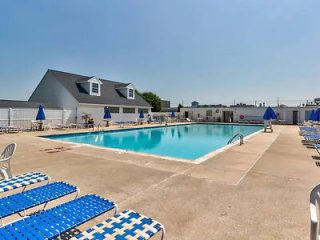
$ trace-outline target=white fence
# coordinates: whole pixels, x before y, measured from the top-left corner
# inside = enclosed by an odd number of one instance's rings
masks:
[[[7,109],[0,109],[0,127],[16,126],[25,129],[29,129],[31,126],[31,121],[36,119],[37,111],[38,113],[38,108],[22,108],[18,109],[14,108],[9,108]],[[76,115],[75,111],[69,110],[61,110],[45,109],[45,113],[46,117],[45,123],[50,123],[53,128],[57,124],[64,124],[74,122]]]

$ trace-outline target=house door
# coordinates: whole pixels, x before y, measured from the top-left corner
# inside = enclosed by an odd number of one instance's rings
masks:
[[[185,119],[186,118],[189,118],[189,114],[187,110],[184,114]]]
[[[231,111],[223,111],[223,122],[224,122],[228,123],[233,122],[233,112]]]
[[[298,111],[293,111],[293,119],[292,117],[293,121],[293,124],[296,125],[298,124]]]

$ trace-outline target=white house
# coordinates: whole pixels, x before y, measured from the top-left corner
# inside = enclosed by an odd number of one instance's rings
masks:
[[[141,110],[147,114],[151,112],[151,106],[141,97],[136,92],[135,86],[131,83],[126,83],[116,82],[99,78],[95,76],[86,76],[64,72],[53,70],[48,70],[34,91],[29,99],[29,102],[48,102],[60,109],[71,110],[75,113],[73,119],[68,119],[69,122],[83,122],[83,114],[90,114],[96,123],[103,123],[104,107],[108,106],[112,114],[113,121],[134,121],[137,119],[138,115]]]

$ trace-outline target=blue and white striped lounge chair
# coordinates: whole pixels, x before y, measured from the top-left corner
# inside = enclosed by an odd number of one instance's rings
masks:
[[[159,232],[162,231],[161,239],[164,239],[165,230],[163,225],[155,221],[148,217],[142,215],[136,212],[129,210],[125,210],[117,215],[104,221],[74,237],[72,240],[96,240],[100,239],[117,240],[145,240],[149,239]]]
[[[57,237],[61,238],[61,234],[70,230],[104,213],[113,209],[117,210],[116,204],[97,195],[92,194],[83,196],[71,201],[57,206],[12,223],[0,228],[0,240],[24,239],[35,240],[53,239]]]
[[[314,144],[314,146],[318,153],[320,154],[320,144]]]
[[[299,134],[302,135],[309,134],[313,134],[318,133],[316,132],[320,130],[319,129],[311,127],[306,127],[304,128],[300,128]]]
[[[316,128],[309,126],[310,127],[303,126],[305,127],[300,127],[299,126],[300,130],[305,131],[315,131],[316,129]]]
[[[43,186],[19,193],[2,198],[0,198],[0,211],[1,227],[3,224],[3,218],[4,218],[17,213],[24,212],[23,218],[27,215],[26,210],[40,205],[45,204],[43,208],[44,210],[48,202],[52,201],[65,196],[73,193],[77,193],[76,196],[77,198],[79,191],[76,187],[64,182],[53,182],[55,183],[48,184]]]
[[[302,136],[306,139],[304,140],[315,142],[319,142],[320,140],[320,135],[318,134],[306,134]]]
[[[37,172],[29,172],[24,174],[15,176],[11,178],[7,179],[0,180],[0,193],[1,193],[16,189],[21,188],[23,187],[23,191],[24,191],[26,187],[33,184],[42,182],[47,181],[48,184],[50,180],[50,177],[44,174]]]

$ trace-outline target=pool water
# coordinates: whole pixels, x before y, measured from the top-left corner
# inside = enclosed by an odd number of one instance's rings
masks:
[[[197,124],[160,127],[144,128],[124,130],[118,130],[101,132],[70,134],[45,136],[46,138],[76,143],[89,144],[98,146],[125,150],[162,156],[185,159],[193,161],[209,153],[226,146],[231,137],[240,132],[243,136],[247,136],[262,129],[262,126],[256,125],[249,125]]]

